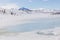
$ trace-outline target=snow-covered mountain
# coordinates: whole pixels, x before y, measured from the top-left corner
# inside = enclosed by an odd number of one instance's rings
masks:
[[[32,11],[30,9],[22,7],[23,8],[19,8],[19,10],[26,11]]]

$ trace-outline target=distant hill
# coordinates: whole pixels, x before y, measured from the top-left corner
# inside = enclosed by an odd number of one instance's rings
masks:
[[[18,9],[20,10],[27,11],[32,11],[30,9],[23,7]]]

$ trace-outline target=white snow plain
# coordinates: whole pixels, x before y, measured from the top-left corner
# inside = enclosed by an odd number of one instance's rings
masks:
[[[0,28],[4,28],[8,26],[14,25],[27,23],[31,22],[32,19],[36,19],[43,18],[49,18],[51,16],[48,14],[28,14],[24,15],[26,14],[20,16],[8,15],[1,15],[0,13]],[[53,17],[54,17],[54,16],[53,15]]]
[[[0,15],[0,40],[60,40],[60,31],[59,33],[60,29],[60,28],[51,29],[47,30],[36,31],[28,32],[8,32],[7,30],[3,30],[3,29],[12,25],[22,24],[26,23],[30,23],[32,19],[46,18],[53,18],[60,17],[60,15],[56,15],[44,14],[28,14],[26,15],[24,14],[20,16],[8,15]]]
[[[10,32],[4,31],[6,32],[0,32],[0,40],[60,40],[60,28],[58,27],[59,28],[50,29],[37,31],[25,32]],[[38,34],[38,32],[39,32],[39,33]]]
[[[56,15],[44,14],[27,14],[17,15],[19,16],[15,15],[16,16],[12,15],[1,15],[0,13],[0,28],[4,28],[8,26],[16,25],[19,24],[30,23],[32,19],[36,19],[45,18],[53,18],[60,17],[60,15]]]

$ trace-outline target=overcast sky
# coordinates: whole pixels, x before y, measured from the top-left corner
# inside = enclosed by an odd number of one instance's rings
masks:
[[[43,8],[56,9],[60,9],[60,0],[0,0],[0,7],[1,7],[5,8],[3,7],[8,8],[12,8],[10,7],[14,8],[18,8],[23,7],[36,9],[39,8]]]

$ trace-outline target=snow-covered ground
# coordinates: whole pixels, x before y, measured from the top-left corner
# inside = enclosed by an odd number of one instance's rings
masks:
[[[6,32],[8,31],[4,32],[1,32],[0,35],[0,40],[60,40],[60,28],[58,27],[59,28],[50,29],[37,31],[25,32]]]
[[[10,32],[7,30],[5,28],[16,25],[21,24],[19,25],[32,22],[31,20],[35,19],[46,18],[59,18],[60,16],[60,15],[56,15],[46,14],[42,13],[44,14],[40,13],[34,13],[36,14],[32,13],[34,14],[24,14],[16,15],[4,14],[0,14],[0,40],[60,40],[60,31],[59,33],[60,28],[49,29],[43,30],[34,31],[28,32]]]
[[[20,16],[14,16],[14,15],[2,15],[0,14],[0,28],[3,28],[7,26],[16,25],[16,24],[24,24],[24,23],[28,23],[31,22],[32,19],[39,19],[39,18],[49,18],[49,17],[52,17],[52,16],[49,15],[49,14],[26,14],[27,15],[24,14]],[[54,16],[53,17],[54,17]]]
[[[0,33],[0,40],[60,40],[60,30],[59,32],[60,28],[51,29],[43,30],[36,31],[26,32],[10,32],[6,30],[3,29],[6,28],[8,25],[8,27],[12,25],[22,24],[26,23],[30,23],[32,19],[46,18],[53,18],[60,17],[60,16],[56,15],[55,16],[48,14],[26,14],[28,15],[23,16],[25,15],[18,16],[10,15],[0,15],[0,30],[1,28]]]

